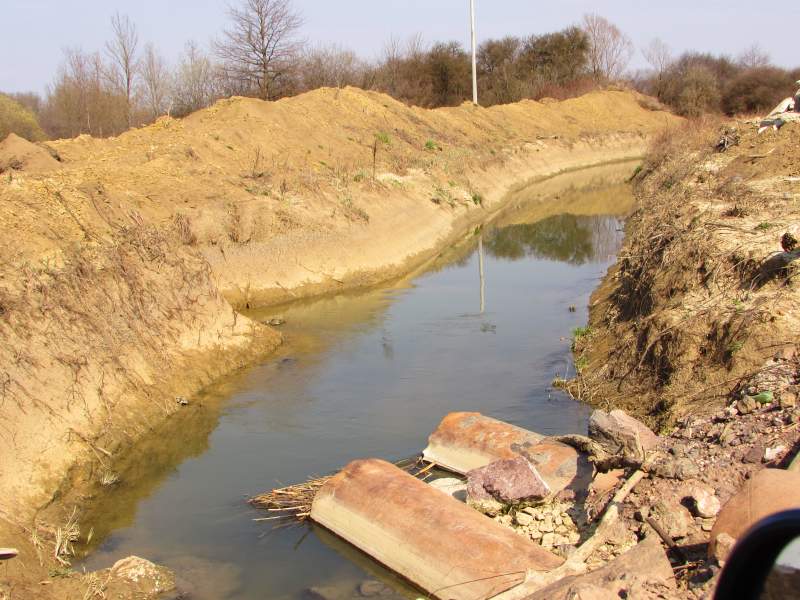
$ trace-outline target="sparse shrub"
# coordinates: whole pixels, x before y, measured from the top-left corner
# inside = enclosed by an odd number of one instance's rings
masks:
[[[40,126],[35,115],[31,110],[4,94],[0,94],[0,141],[6,138],[11,132],[30,141],[40,141],[46,139],[46,135]]]
[[[370,219],[369,214],[363,209],[355,205],[351,197],[347,196],[341,200],[342,205],[344,209],[344,212],[347,218],[352,221],[363,221],[364,223],[368,223]]]
[[[745,70],[734,78],[725,88],[722,103],[722,108],[725,113],[731,115],[744,113],[765,112],[769,111],[784,98],[790,95],[795,81],[786,70],[775,67],[764,66]]]

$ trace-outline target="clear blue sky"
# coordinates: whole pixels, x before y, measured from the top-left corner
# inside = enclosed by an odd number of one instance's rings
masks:
[[[660,37],[676,52],[691,49],[734,55],[757,42],[779,66],[800,66],[796,42],[800,11],[800,3],[793,1],[769,4],[750,0],[674,0],[658,1],[612,0],[600,1],[578,0],[478,0],[479,39],[554,31],[575,23],[586,12],[597,12],[620,26],[640,49],[655,37]],[[30,90],[42,92],[60,64],[63,47],[76,46],[88,51],[102,48],[109,34],[109,17],[116,11],[129,15],[138,25],[142,42],[152,41],[173,61],[189,38],[205,44],[218,33],[225,23],[226,0],[0,0],[0,90],[12,92]],[[304,36],[312,42],[336,42],[354,49],[367,59],[378,55],[387,37],[422,33],[427,41],[456,39],[468,44],[468,0],[294,0],[305,18]],[[634,66],[644,65],[637,49]]]

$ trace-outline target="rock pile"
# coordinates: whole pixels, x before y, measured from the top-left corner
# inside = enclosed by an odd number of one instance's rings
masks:
[[[566,554],[566,546],[574,546],[578,544],[581,538],[577,521],[583,520],[576,513],[574,504],[556,501],[535,506],[528,506],[516,511],[513,515],[507,514],[496,516],[495,520],[503,524],[514,528],[519,534],[524,535],[537,542],[546,549],[554,550],[559,554]]]
[[[548,494],[536,484],[536,469],[523,459],[494,463],[468,474],[467,500],[501,524],[568,559],[583,549],[583,545],[602,529],[602,539],[592,549],[586,564],[592,571],[624,559],[628,550],[646,540],[661,539],[676,570],[677,588],[642,598],[710,598],[716,578],[737,538],[764,513],[790,506],[800,507],[800,474],[775,468],[785,467],[800,444],[800,413],[792,386],[778,368],[777,375],[783,383],[774,393],[765,386],[775,386],[775,378],[763,377],[746,386],[728,407],[713,414],[686,417],[667,436],[658,436],[640,422],[621,411],[595,411],[590,418],[587,436],[563,436],[557,439],[587,453],[596,470],[590,485],[582,489],[571,488]],[[647,474],[618,505],[620,518],[605,528],[597,524],[631,474],[638,470]],[[571,587],[583,585],[580,576]]]

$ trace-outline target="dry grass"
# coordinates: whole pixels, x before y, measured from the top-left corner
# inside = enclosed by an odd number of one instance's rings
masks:
[[[269,512],[272,516],[254,519],[260,522],[273,522],[277,525],[284,525],[304,521],[309,518],[314,498],[319,491],[335,474],[313,478],[305,482],[275,489],[258,495],[250,499],[250,504]],[[431,463],[425,463],[421,457],[398,461],[395,465],[415,476],[423,479],[427,478],[435,465]]]
[[[54,556],[55,560],[65,567],[71,565],[71,559],[74,555],[74,549],[73,544],[79,541],[80,531],[77,520],[77,509],[74,508],[64,525],[57,528],[55,533]]]
[[[683,413],[712,410],[761,371],[776,348],[795,342],[794,323],[800,310],[790,298],[795,269],[777,244],[783,229],[774,223],[787,223],[796,212],[787,195],[774,190],[774,178],[793,169],[793,135],[784,130],[785,154],[768,150],[775,142],[755,136],[755,131],[743,125],[733,126],[707,121],[670,131],[656,140],[635,184],[641,207],[628,223],[626,241],[614,269],[596,295],[590,323],[596,335],[577,346],[577,359],[588,366],[566,387],[576,396],[601,406],[622,406],[664,426]],[[736,126],[743,143],[722,149],[717,145],[721,136],[730,136]],[[782,314],[787,325],[779,327],[776,320]],[[767,145],[767,153],[757,147]]]

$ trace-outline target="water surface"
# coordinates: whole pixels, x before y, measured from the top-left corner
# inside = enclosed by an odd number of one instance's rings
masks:
[[[611,262],[622,238],[620,219],[633,205],[629,188],[618,182],[633,170],[631,164],[562,176],[516,192],[508,210],[430,264],[423,273],[386,287],[302,302],[252,315],[259,319],[283,316],[286,344],[274,358],[215,385],[193,400],[182,415],[161,426],[118,466],[121,482],[99,497],[85,523],[95,527],[96,548],[81,565],[91,570],[133,553],[175,568],[190,584],[195,598],[239,600],[303,597],[313,587],[332,597],[349,597],[356,583],[375,576],[393,584],[400,595],[414,593],[369,559],[322,529],[304,526],[278,530],[252,519],[264,516],[243,502],[249,495],[316,474],[325,474],[361,456],[399,459],[418,453],[441,418],[450,411],[477,411],[546,434],[584,432],[588,410],[551,387],[553,377],[569,375],[573,368],[569,348],[571,329],[585,323],[587,298]],[[485,307],[481,313],[477,242],[483,237]]]

